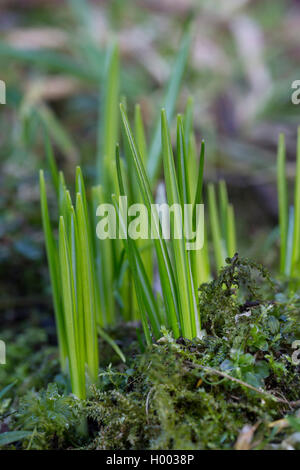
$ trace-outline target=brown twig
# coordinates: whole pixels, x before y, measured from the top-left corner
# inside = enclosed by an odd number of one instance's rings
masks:
[[[257,388],[241,380],[231,376],[223,372],[216,369],[198,364],[189,363],[190,367],[198,368],[208,373],[213,375],[217,375],[234,382],[238,384],[254,391],[264,396],[277,402],[285,404],[294,407],[300,406],[300,400],[294,401],[289,402],[287,399],[279,398],[272,394],[266,391]]]

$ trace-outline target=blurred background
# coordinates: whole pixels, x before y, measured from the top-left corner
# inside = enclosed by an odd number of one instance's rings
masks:
[[[291,103],[291,83],[300,77],[300,0],[227,0],[112,0],[108,1],[58,0],[0,0],[0,77],[7,85],[7,105],[0,105],[0,324],[8,326],[18,318],[38,319],[41,311],[51,310],[51,301],[40,214],[38,179],[38,169],[46,165],[40,125],[41,120],[47,127],[52,138],[59,167],[65,171],[69,182],[73,181],[75,165],[80,162],[88,179],[94,172],[99,101],[107,47],[113,40],[119,43],[121,54],[121,94],[126,97],[129,111],[136,102],[140,103],[148,134],[157,115],[186,24],[192,20],[193,40],[176,109],[183,112],[189,95],[194,97],[195,127],[198,147],[202,138],[207,142],[205,181],[215,181],[222,177],[227,180],[231,202],[235,205],[239,249],[242,255],[251,256],[271,267],[278,255],[277,246],[276,148],[279,131],[285,132],[287,141],[288,175],[293,178],[295,166],[296,138],[300,107]]]

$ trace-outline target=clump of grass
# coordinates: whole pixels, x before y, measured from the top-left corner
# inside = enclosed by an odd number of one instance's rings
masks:
[[[278,144],[277,167],[277,183],[278,197],[280,240],[280,274],[294,278],[299,277],[300,269],[300,181],[300,127],[298,133],[296,159],[296,171],[294,191],[294,201],[293,205],[289,206],[288,197],[288,186],[286,172],[286,159],[285,138],[283,134],[280,134]]]
[[[115,150],[116,144],[120,139],[119,111],[120,93],[122,89],[120,77],[120,58],[117,44],[112,44],[107,53],[104,77],[100,94],[99,118],[97,144],[96,173],[96,187],[92,189],[92,196],[94,205],[93,212],[95,216],[95,208],[102,202],[110,202],[112,193],[118,194],[118,187],[115,163]],[[113,323],[119,315],[121,310],[124,320],[139,320],[139,308],[132,279],[126,268],[126,263],[121,262],[124,251],[122,240],[111,240],[95,241],[96,259],[96,274],[100,295],[99,302],[101,307],[104,326]],[[160,120],[156,119],[150,141],[146,141],[144,126],[140,108],[137,104],[135,109],[134,124],[137,144],[143,160],[144,164],[148,169],[152,186],[155,186],[161,166],[161,157]],[[183,36],[165,92],[163,100],[169,120],[173,118],[177,98],[189,54],[191,39],[191,32],[189,26]],[[147,274],[152,281],[153,274],[152,253],[145,240],[139,240],[138,244]],[[130,163],[128,160],[128,197],[131,202],[141,202],[141,197],[136,179],[131,177]],[[124,144],[124,153],[128,150]],[[92,221],[96,223],[95,217]]]
[[[209,280],[210,274],[206,240],[202,250],[189,250],[187,237],[182,228],[179,238],[175,232],[177,220],[171,219],[171,236],[169,247],[162,235],[158,215],[156,221],[156,236],[153,242],[157,260],[161,286],[165,309],[161,309],[158,300],[151,292],[151,280],[148,278],[136,242],[131,240],[124,242],[132,274],[135,279],[135,284],[145,335],[149,344],[152,335],[157,338],[163,325],[171,330],[175,338],[182,336],[189,339],[201,336],[201,318],[197,306],[197,290],[201,282]],[[197,205],[203,202],[202,194],[204,166],[204,142],[202,142],[198,169],[196,153],[188,145],[188,140],[193,141],[189,128],[186,132],[188,108],[185,119],[179,115],[177,119],[176,152],[176,166],[171,143],[170,132],[165,110],[161,111],[161,126],[162,154],[167,202],[169,207],[176,205],[180,207],[185,223],[198,232],[204,225],[195,227]],[[228,200],[225,182],[220,182],[220,203],[222,219],[222,235],[218,228],[218,220],[216,204],[210,195],[214,195],[213,187],[209,186],[210,213],[215,252],[218,268],[224,265],[227,254],[235,252],[235,234],[233,210]],[[135,140],[124,106],[121,104],[122,124],[128,150],[126,154],[128,168],[137,179],[142,199],[150,214],[153,210],[153,194],[150,182],[139,147]],[[117,150],[118,191],[122,195],[126,195],[119,155]],[[223,236],[226,243],[226,252],[219,255],[218,251],[223,243]],[[189,204],[193,207],[191,213],[184,211],[184,204]],[[193,179],[192,168],[199,177]],[[113,199],[117,206],[117,198]],[[128,231],[125,225],[124,232]]]
[[[134,308],[134,318],[141,320],[147,345],[161,336],[161,327],[169,328],[176,339],[180,336],[190,339],[201,336],[201,313],[198,308],[198,286],[211,278],[207,241],[204,237],[202,249],[190,250],[188,237],[182,227],[188,225],[196,235],[203,229],[203,220],[197,213],[199,204],[203,202],[204,157],[205,145],[201,144],[199,164],[195,149],[192,130],[191,101],[189,101],[185,115],[177,117],[176,148],[176,163],[173,154],[169,127],[165,110],[161,111],[161,145],[167,203],[180,211],[183,224],[171,217],[170,241],[164,239],[158,214],[154,217],[156,234],[153,240],[134,240],[127,236],[127,229],[118,204],[118,196],[127,196],[129,203],[143,202],[152,218],[154,198],[153,191],[154,185],[146,173],[147,148],[143,123],[139,107],[135,108],[135,140],[123,103],[121,107],[122,127],[124,143],[123,159],[117,144],[115,165],[109,160],[109,181],[91,188],[91,199],[87,198],[81,170],[77,168],[75,185],[76,201],[75,208],[62,174],[57,171],[50,143],[46,140],[48,159],[59,207],[59,234],[57,247],[49,216],[44,175],[40,172],[41,201],[47,253],[52,286],[62,369],[69,369],[73,392],[80,397],[85,397],[86,383],[96,383],[98,368],[98,333],[121,354],[116,345],[103,331],[103,327],[114,324],[120,316],[127,321],[133,317],[127,313],[129,308]],[[235,250],[235,236],[233,211],[228,201],[225,182],[219,183],[221,223],[219,227],[213,186],[209,186],[210,215],[216,264],[217,268],[224,265],[225,257]],[[113,201],[118,215],[120,227],[126,235],[120,239],[99,240],[96,236],[97,214],[98,204]],[[153,289],[153,248],[155,252],[163,299]],[[179,226],[181,232],[179,238],[175,231]],[[190,211],[185,211],[185,205],[191,207]],[[221,257],[218,253],[224,247]],[[179,217],[175,209],[174,216]]]
[[[70,372],[73,393],[79,397],[85,398],[87,383],[96,383],[99,364],[98,353],[98,334],[112,346],[124,360],[123,353],[102,329],[120,320],[141,320],[147,345],[160,337],[162,326],[171,330],[175,338],[183,336],[189,339],[201,336],[201,317],[197,306],[199,285],[212,279],[208,252],[207,233],[204,227],[204,244],[201,250],[189,250],[186,245],[189,241],[183,232],[179,238],[174,234],[176,222],[171,218],[171,237],[169,243],[162,237],[160,222],[156,217],[156,240],[106,239],[100,240],[96,237],[97,211],[98,204],[114,202],[119,216],[119,225],[128,233],[118,207],[118,195],[126,195],[129,204],[144,203],[150,214],[156,188],[159,169],[163,164],[166,195],[169,206],[178,205],[188,226],[197,233],[203,228],[203,223],[196,227],[198,205],[203,203],[204,167],[205,144],[201,143],[199,163],[193,129],[193,100],[189,99],[183,116],[177,115],[176,148],[176,160],[174,159],[168,120],[172,119],[179,87],[189,50],[190,32],[186,31],[165,96],[165,105],[155,129],[152,141],[148,144],[140,107],[135,107],[133,133],[127,116],[125,100],[121,106],[121,127],[119,123],[118,108],[120,87],[118,46],[114,44],[108,51],[99,125],[96,168],[97,179],[90,193],[86,194],[81,168],[77,168],[76,173],[74,205],[65,183],[63,174],[58,172],[49,139],[45,137],[45,150],[59,209],[58,243],[56,242],[49,215],[44,174],[40,173],[41,200],[43,221],[59,343],[61,368]],[[219,182],[221,226],[219,229],[217,209],[213,196],[213,188],[209,186],[209,201],[213,244],[217,270],[223,265],[226,257],[235,252],[235,235],[233,209],[228,200],[225,182]],[[155,261],[158,267],[162,297],[153,289]],[[120,127],[122,138],[121,155],[117,142],[120,136]],[[191,212],[186,214],[184,208],[187,203],[192,207]]]
[[[145,270],[141,268],[141,262],[138,251],[133,242],[128,242],[127,250],[131,261],[131,271],[136,274],[136,289],[138,297],[142,303],[141,308],[148,316],[148,321],[144,320],[143,325],[146,336],[150,342],[150,333],[147,326],[149,320],[155,337],[159,332],[160,326],[165,325],[172,330],[176,338],[181,334],[189,338],[195,337],[200,334],[200,321],[197,309],[194,283],[193,285],[191,256],[185,248],[185,238],[182,232],[180,238],[174,238],[174,224],[171,223],[171,247],[174,264],[172,265],[166,242],[161,234],[159,219],[156,218],[156,231],[157,237],[153,241],[156,253],[165,308],[165,316],[159,313],[159,307],[152,295],[153,309],[149,310],[147,305],[149,280],[146,276]],[[186,147],[181,117],[178,118],[177,135],[177,156],[180,162],[176,172],[167,120],[165,111],[162,109],[161,121],[162,143],[162,150],[168,206],[176,205],[191,204],[191,199],[186,185],[188,168],[186,164]],[[121,106],[122,122],[129,150],[128,154],[133,166],[143,200],[150,214],[154,203],[150,182],[123,106]],[[117,154],[117,161],[120,193],[125,194],[121,171],[120,161]],[[199,173],[198,187],[202,187],[203,167]],[[199,190],[197,197],[202,198]],[[137,271],[137,264],[142,272]],[[139,279],[142,274],[142,285]],[[155,316],[150,318],[149,312]]]
[[[124,362],[126,360],[115,342],[103,330],[103,325],[113,323],[114,320],[102,299],[101,286],[97,277],[96,236],[93,235],[94,229],[91,222],[84,183],[80,167],[77,167],[75,184],[76,192],[76,203],[74,208],[69,191],[66,187],[62,173],[58,175],[59,185],[58,197],[59,215],[59,225],[58,244],[55,239],[49,216],[44,173],[40,170],[40,183],[42,215],[46,246],[53,296],[62,371],[69,370],[73,394],[80,398],[85,398],[87,384],[97,382],[99,365],[98,350],[98,334],[114,348]],[[109,289],[104,299],[109,300]]]
[[[80,398],[85,398],[85,370],[87,365],[88,378],[92,383],[96,382],[98,374],[98,353],[97,330],[96,324],[99,313],[97,309],[97,287],[92,253],[91,230],[89,223],[84,185],[80,168],[78,168],[76,174],[76,208],[74,209],[69,192],[66,188],[62,177],[60,177],[59,196],[59,210],[60,214],[59,225],[59,241],[57,247],[52,230],[49,217],[44,176],[43,171],[40,172],[40,181],[43,223],[45,235],[46,246],[52,286],[60,351],[61,364],[63,369],[69,368],[73,393]]]

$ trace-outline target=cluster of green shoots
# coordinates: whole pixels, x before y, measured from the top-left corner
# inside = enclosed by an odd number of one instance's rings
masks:
[[[131,128],[124,101],[119,108],[118,50],[115,46],[109,53],[105,91],[99,129],[97,164],[97,183],[90,191],[85,189],[82,173],[79,166],[76,171],[74,199],[66,186],[63,174],[58,172],[50,141],[46,137],[46,153],[53,184],[57,197],[59,216],[58,228],[53,229],[49,214],[44,173],[40,171],[40,183],[42,214],[50,276],[51,280],[62,370],[69,371],[73,393],[80,398],[86,397],[87,384],[97,382],[99,364],[98,349],[98,336],[109,343],[124,360],[122,353],[114,342],[105,332],[105,327],[120,321],[141,321],[146,345],[160,338],[162,326],[166,328],[177,338],[181,336],[191,339],[201,335],[201,313],[198,308],[198,289],[201,284],[210,280],[212,276],[211,262],[207,239],[212,238],[214,265],[216,271],[225,264],[225,257],[232,256],[236,252],[233,208],[228,199],[225,181],[221,181],[218,186],[218,198],[213,184],[209,184],[207,197],[209,210],[205,217],[204,244],[201,250],[187,250],[184,232],[181,237],[174,236],[174,218],[170,222],[170,241],[163,238],[159,218],[156,219],[156,237],[150,240],[125,238],[99,240],[96,235],[96,208],[103,203],[113,203],[118,217],[118,224],[122,231],[128,231],[119,206],[119,196],[127,196],[128,204],[144,203],[150,215],[162,165],[164,177],[163,181],[168,205],[178,204],[182,207],[188,203],[193,210],[185,216],[193,231],[204,229],[195,226],[197,205],[204,202],[203,185],[205,144],[201,142],[200,157],[197,152],[193,124],[193,102],[189,100],[184,114],[177,117],[176,137],[174,157],[169,123],[172,119],[176,94],[174,90],[178,85],[178,72],[182,73],[182,63],[187,47],[183,42],[158,124],[154,129],[152,143],[148,145],[140,107],[135,107],[133,124]],[[122,142],[121,148],[117,143],[120,138]]]
[[[277,179],[278,199],[279,217],[280,239],[280,273],[285,276],[296,279],[299,278],[300,272],[300,127],[298,130],[296,168],[296,173],[294,189],[294,204],[289,206],[288,184],[286,172],[286,157],[285,138],[283,134],[279,135],[277,165]]]

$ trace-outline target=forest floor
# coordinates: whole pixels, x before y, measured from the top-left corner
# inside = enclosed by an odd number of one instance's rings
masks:
[[[167,331],[163,331],[160,340],[148,348],[142,342],[138,324],[119,325],[108,330],[126,356],[127,361],[123,364],[108,344],[100,343],[100,366],[99,383],[90,387],[88,399],[81,402],[71,395],[67,377],[60,373],[56,347],[53,340],[53,325],[47,314],[35,315],[35,321],[19,321],[18,328],[5,330],[2,334],[9,351],[7,364],[0,367],[0,447],[12,449],[70,449],[74,448],[115,450],[128,449],[300,449],[300,378],[297,352],[293,348],[293,343],[299,336],[299,320],[297,316],[300,299],[282,284],[273,282],[264,269],[236,256],[221,272],[216,280],[202,286],[199,292],[199,305],[202,321],[203,337],[190,341],[179,338],[175,340]]]

